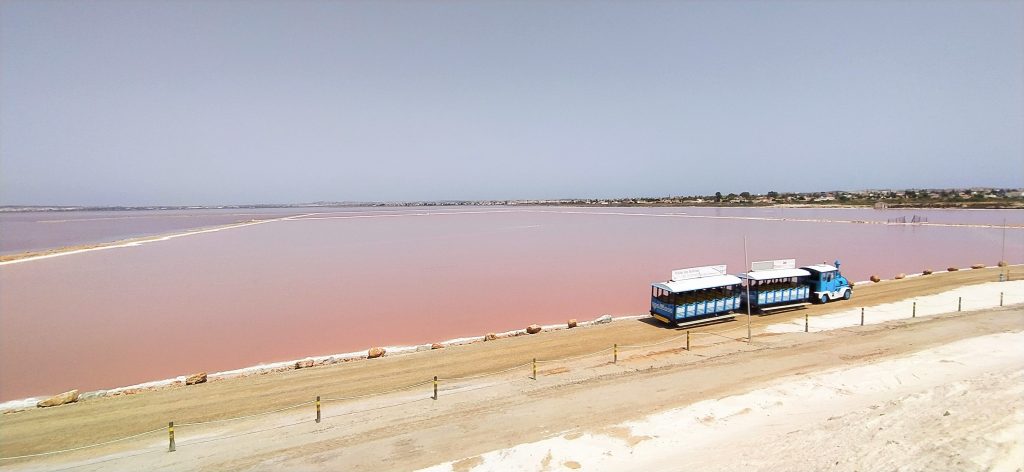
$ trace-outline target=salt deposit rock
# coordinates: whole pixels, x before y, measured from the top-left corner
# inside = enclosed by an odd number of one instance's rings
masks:
[[[385,348],[375,347],[368,350],[368,359],[378,358],[384,356],[386,352]]]
[[[37,403],[37,407],[48,407],[61,405],[78,401],[79,395],[79,391],[76,389],[50,397]]]
[[[497,338],[496,334],[492,333],[489,333],[484,336],[484,341],[493,341],[497,339]]]
[[[934,272],[930,269],[927,269],[922,272],[923,275],[930,275]]]
[[[999,261],[997,265],[999,267],[1006,267],[1008,266],[1008,262],[1004,260],[1003,261]]]
[[[540,326],[535,324],[532,324],[526,328],[526,332],[529,334],[534,334],[539,333],[542,329]]]
[[[577,320],[575,319],[570,319],[569,321],[568,319],[567,326],[569,328],[573,328],[577,327]]]
[[[974,264],[970,267],[973,269],[981,269],[986,267],[985,264]]]
[[[956,267],[948,267],[947,270],[949,272],[954,272],[960,270]]]
[[[94,398],[100,398],[109,396],[109,391],[94,391],[92,392],[86,392],[79,395],[78,401],[85,401]],[[167,387],[161,387],[149,387],[148,390],[154,390]]]
[[[435,350],[437,349],[441,349],[445,347],[443,344],[439,343],[433,343],[430,348]]]
[[[870,275],[870,281],[875,282],[875,283],[880,282],[881,279],[876,275],[872,275],[871,277]]]
[[[305,360],[301,360],[296,362],[295,365],[295,369],[309,368],[314,366],[314,361],[311,359],[307,359]]]
[[[611,323],[613,319],[611,315],[606,315],[601,316],[593,321],[593,324],[602,324]]]
[[[187,378],[185,382],[186,385],[193,385],[201,383],[205,383],[207,380],[207,372],[201,372],[192,375]]]
[[[903,279],[907,276],[903,273],[899,273],[893,278],[897,280],[901,279]]]

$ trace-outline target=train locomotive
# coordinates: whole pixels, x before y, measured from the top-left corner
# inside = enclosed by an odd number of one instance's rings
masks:
[[[849,300],[853,293],[852,286],[839,270],[840,264],[838,260],[831,265],[823,263],[796,268],[795,258],[754,262],[748,272],[734,275],[728,274],[726,265],[706,266],[674,270],[670,280],[651,284],[651,315],[660,321],[671,324],[714,318],[745,310],[748,304],[752,312],[759,312],[763,309],[810,302],[825,303],[835,300]]]

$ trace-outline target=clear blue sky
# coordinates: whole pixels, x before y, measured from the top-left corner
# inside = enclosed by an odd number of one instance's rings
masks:
[[[734,2],[252,1],[136,1],[94,2],[5,0],[0,5],[0,204],[211,204],[337,200],[408,200],[638,196],[899,187],[1024,186],[1024,2]]]

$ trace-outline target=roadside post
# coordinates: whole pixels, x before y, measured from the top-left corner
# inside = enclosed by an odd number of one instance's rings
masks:
[[[174,425],[173,421],[168,423],[169,447],[169,452],[174,452],[176,449],[175,444],[174,429]]]

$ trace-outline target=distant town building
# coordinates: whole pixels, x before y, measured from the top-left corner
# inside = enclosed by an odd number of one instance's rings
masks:
[[[884,210],[888,208],[888,203],[880,201],[874,203],[873,208],[877,210]]]

